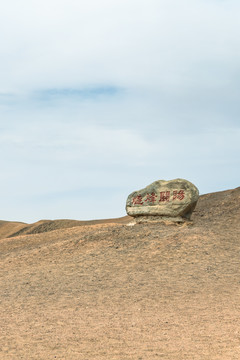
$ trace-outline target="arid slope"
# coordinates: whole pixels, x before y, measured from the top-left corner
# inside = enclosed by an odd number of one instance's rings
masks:
[[[130,221],[128,216],[124,216],[126,217],[111,219],[95,220],[83,221],[63,219],[64,220],[41,220],[35,223],[30,224],[19,222],[4,221],[0,221],[0,239],[8,237],[15,237],[21,235],[39,234],[40,233],[52,231],[58,229],[72,228],[72,227],[92,225],[100,224],[105,223],[115,223],[126,224]]]
[[[1,314],[0,325],[0,359],[74,359],[78,360],[105,359],[121,359],[222,360],[236,360],[240,358],[240,301],[240,188],[201,196],[193,216],[193,225],[141,224],[128,227],[129,218],[106,220],[94,223],[82,223],[69,220],[45,221],[30,225],[15,223],[0,223],[0,256],[1,260],[0,287]]]

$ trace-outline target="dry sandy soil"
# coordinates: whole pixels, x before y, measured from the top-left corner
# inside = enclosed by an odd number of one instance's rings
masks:
[[[201,196],[192,218],[193,225],[140,224],[128,227],[129,218],[84,222],[67,220],[43,221],[29,225],[21,223],[0,222],[0,359],[35,359],[39,360],[62,359],[88,360],[92,359],[133,360],[155,359],[188,360],[235,360],[240,358],[240,188]]]

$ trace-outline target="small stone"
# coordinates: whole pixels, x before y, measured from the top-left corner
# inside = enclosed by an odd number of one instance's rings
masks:
[[[126,206],[127,214],[135,218],[137,222],[148,221],[155,221],[168,220],[176,222],[183,222],[190,219],[192,213],[197,203],[199,196],[199,192],[196,186],[184,179],[169,180],[171,181],[159,180],[154,182],[143,189],[133,192],[128,196]]]

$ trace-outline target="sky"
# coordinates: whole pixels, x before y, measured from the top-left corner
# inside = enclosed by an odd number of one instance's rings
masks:
[[[0,149],[1,153],[0,190],[0,219],[30,223],[43,219],[76,219],[80,220],[112,218],[126,215],[125,206],[127,197],[131,192],[142,188],[156,180],[182,178],[189,180],[197,186],[201,194],[240,187],[240,104],[239,100],[240,80],[240,2],[236,0],[43,0],[8,0],[0,3]]]

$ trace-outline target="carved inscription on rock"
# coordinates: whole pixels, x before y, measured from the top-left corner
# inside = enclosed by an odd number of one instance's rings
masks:
[[[177,200],[181,201],[183,200],[185,195],[184,190],[180,189],[182,190],[166,191],[162,191],[158,194],[154,192],[151,193],[147,193],[144,197],[140,194],[132,198],[132,205],[157,205],[155,204],[160,203],[167,202]]]
[[[198,189],[193,184],[186,180],[182,179],[169,180],[171,181],[160,180],[156,181],[143,189],[135,191],[128,196],[126,207],[127,214],[135,217],[142,216],[153,216],[174,217],[189,218],[196,205],[199,195]]]

